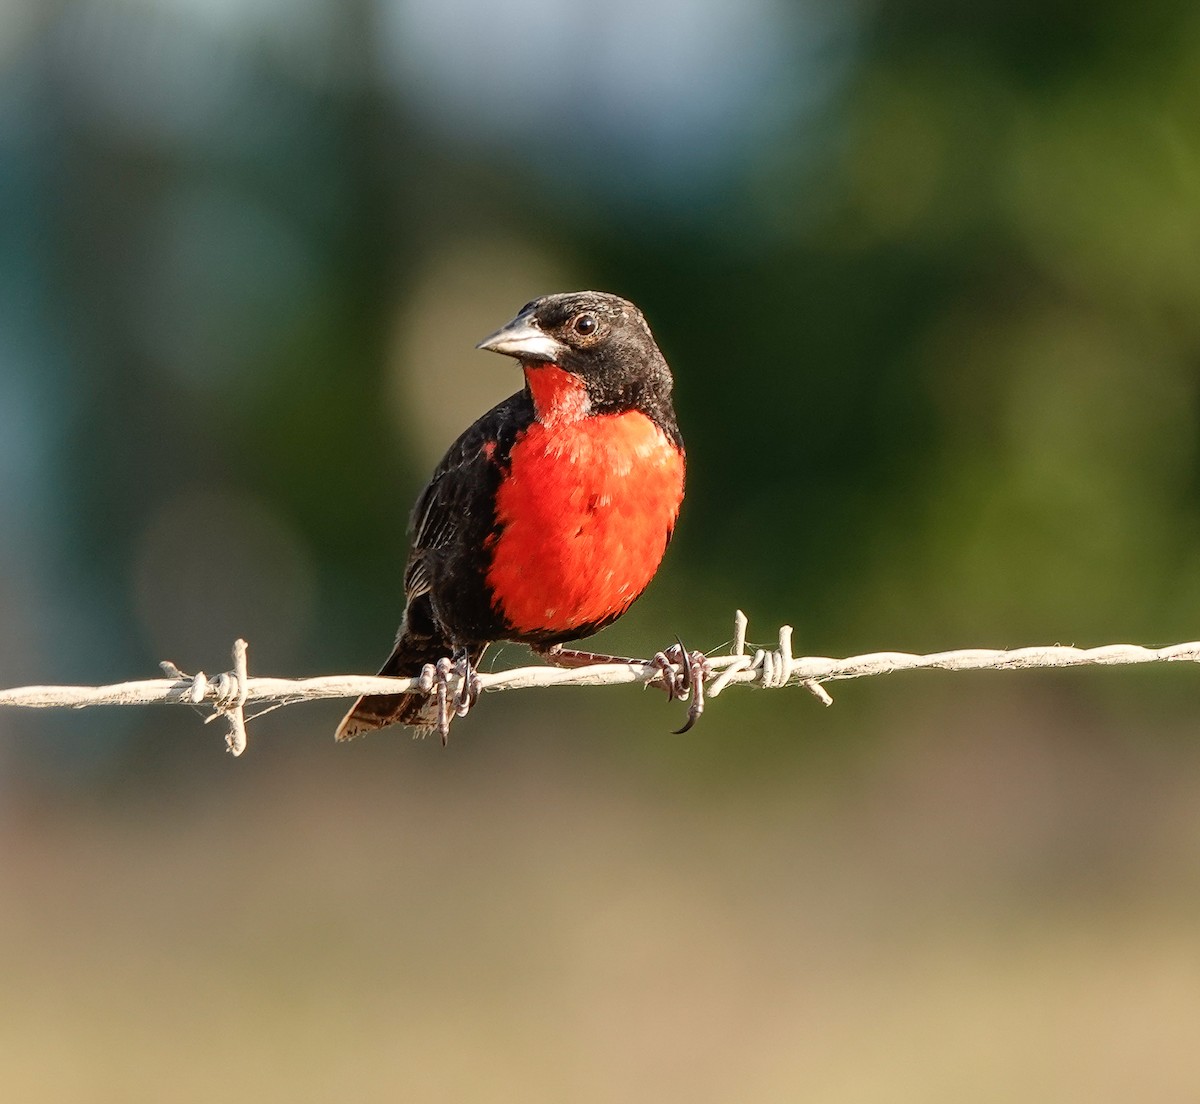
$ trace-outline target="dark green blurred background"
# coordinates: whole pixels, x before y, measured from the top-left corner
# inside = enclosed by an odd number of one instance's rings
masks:
[[[691,647],[720,648],[740,605],[761,642],[788,621],[804,654],[1052,643],[1172,642],[1200,637],[1200,11],[1187,4],[615,0],[602,7],[549,0],[6,0],[0,8],[0,686],[150,677],[160,659],[218,672],[236,635],[250,639],[252,673],[288,675],[375,670],[399,619],[407,510],[430,467],[460,428],[520,383],[515,367],[472,347],[535,294],[588,286],[614,291],[641,304],[674,368],[691,484],[678,536],[650,593],[597,646],[642,655],[681,634]],[[1200,1099],[1194,1025],[1200,1012],[1200,677],[1180,669],[912,676],[837,685],[831,711],[799,691],[730,691],[686,738],[669,735],[682,713],[653,692],[558,690],[487,699],[442,748],[392,732],[339,748],[329,739],[344,702],[289,708],[258,721],[242,761],[221,754],[219,733],[182,709],[0,714],[0,1084],[19,1101],[1104,1101]],[[492,663],[525,662],[510,645]]]

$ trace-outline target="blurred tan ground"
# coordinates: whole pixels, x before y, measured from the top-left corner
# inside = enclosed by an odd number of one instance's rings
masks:
[[[196,773],[118,783],[119,800],[77,803],[24,787],[6,804],[0,836],[0,1072],[6,1101],[309,1101],[1107,1101],[1200,1099],[1200,937],[1200,762],[1160,734],[1085,728],[1049,700],[998,698],[971,724],[927,709],[919,721],[827,763],[780,764],[775,776],[728,784],[689,776],[689,741],[646,733],[664,747],[649,768],[611,753],[603,732],[512,733],[473,716],[449,749],[383,737],[340,748],[301,733],[261,740],[241,763],[198,752]]]

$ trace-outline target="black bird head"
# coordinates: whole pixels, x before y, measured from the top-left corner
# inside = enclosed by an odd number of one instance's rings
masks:
[[[615,295],[592,291],[551,294],[529,302],[511,322],[479,343],[478,348],[517,358],[527,373],[541,366],[554,365],[583,379],[593,411],[641,408],[661,422],[675,423],[670,401],[672,382],[670,370],[640,310],[632,303]]]

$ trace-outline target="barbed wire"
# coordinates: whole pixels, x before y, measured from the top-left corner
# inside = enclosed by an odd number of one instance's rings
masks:
[[[1157,648],[1119,643],[1087,649],[1060,645],[1027,647],[1006,650],[966,649],[921,655],[902,652],[876,652],[842,659],[792,656],[792,626],[782,626],[774,648],[746,644],[747,619],[739,609],[730,654],[707,656],[706,698],[716,698],[730,685],[757,685],[774,689],[797,684],[829,706],[833,701],[824,683],[912,670],[1007,670],[1179,662],[1200,663],[1200,641]],[[100,686],[29,686],[0,691],[0,707],[43,708],[80,708],[104,705],[186,704],[213,708],[205,723],[224,717],[227,722],[226,748],[236,757],[247,749],[246,721],[273,709],[306,701],[421,691],[418,678],[340,675],[293,679],[248,676],[248,644],[239,638],[233,646],[233,670],[210,678],[203,671],[189,677],[168,660],[161,664],[165,677]],[[556,686],[590,686],[663,683],[663,666],[652,660],[631,660],[578,667],[529,666],[475,675],[482,693]],[[246,706],[262,703],[265,707],[247,718]],[[455,689],[457,675],[451,675],[450,689]]]

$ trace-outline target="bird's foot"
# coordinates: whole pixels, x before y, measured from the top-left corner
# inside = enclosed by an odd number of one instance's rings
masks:
[[[690,699],[686,722],[675,734],[687,733],[703,713],[705,705],[704,688],[706,679],[712,677],[712,671],[703,652],[697,651],[688,652],[680,639],[666,650],[657,652],[651,661],[651,665],[659,672],[658,676],[667,692],[668,701]]]
[[[419,677],[418,688],[428,694],[436,692],[437,706],[437,729],[444,747],[447,743],[451,721],[454,716],[465,717],[476,702],[481,692],[480,682],[469,652],[465,649],[458,649],[453,658],[443,656],[434,664],[425,664]],[[457,685],[451,692],[451,681],[456,681]]]
[[[572,668],[601,664],[625,664],[637,666],[651,666],[657,671],[654,681],[662,683],[667,692],[669,700],[690,700],[686,723],[676,733],[685,733],[691,729],[704,711],[704,684],[713,674],[703,653],[698,651],[688,652],[680,640],[675,645],[657,653],[650,661],[565,648],[561,645],[533,646],[533,651],[556,666]]]

